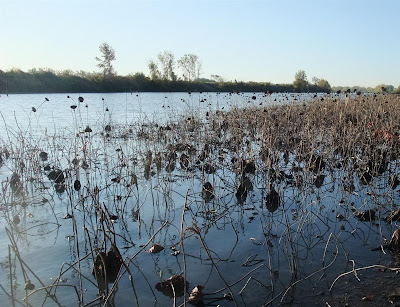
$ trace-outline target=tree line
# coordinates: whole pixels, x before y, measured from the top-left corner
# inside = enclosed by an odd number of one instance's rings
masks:
[[[174,92],[191,91],[224,92],[240,91],[245,92],[324,92],[354,90],[354,88],[344,87],[331,87],[328,81],[322,78],[314,77],[309,82],[305,70],[299,70],[295,74],[293,83],[285,84],[276,84],[269,82],[256,82],[228,81],[219,75],[211,75],[209,79],[202,77],[202,62],[196,54],[186,54],[177,60],[172,52],[168,51],[161,52],[147,63],[149,74],[147,75],[141,72],[124,76],[118,75],[113,65],[116,58],[114,49],[106,43],[99,45],[100,56],[94,57],[101,72],[91,72],[66,70],[58,71],[50,69],[34,68],[26,72],[19,69],[12,69],[7,72],[0,70],[0,93],[75,93],[102,92],[132,92],[136,91],[147,92]],[[380,84],[375,88],[367,88],[357,87],[358,91],[378,92],[380,91],[391,92],[397,91],[393,86]],[[180,68],[181,76],[177,72],[176,68]]]
[[[192,92],[196,91],[211,92],[230,92],[234,91],[249,92],[292,92],[297,91],[292,84],[275,84],[268,82],[245,82],[229,81],[219,82],[209,79],[198,79],[194,81],[154,79],[141,73],[125,76],[116,76],[104,79],[103,74],[97,73],[62,71],[56,71],[49,69],[32,69],[27,72],[17,69],[13,69],[6,72],[0,70],[0,94],[13,93],[82,93],[105,92],[183,92],[188,91]]]

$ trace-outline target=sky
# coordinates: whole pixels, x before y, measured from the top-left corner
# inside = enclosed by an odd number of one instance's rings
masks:
[[[25,71],[34,68],[50,68],[56,70],[81,70],[89,72],[99,71],[94,57],[100,56],[99,45],[106,41],[115,51],[114,67],[120,76],[142,72],[149,76],[148,61],[157,58],[157,54],[165,50],[171,51],[177,60],[185,54],[196,54],[202,62],[202,77],[208,78],[212,75],[219,75],[228,80],[280,83],[292,83],[296,72],[304,69],[310,82],[313,76],[326,79],[333,86],[375,86],[379,84],[389,84],[398,87],[400,83],[400,17],[400,0],[394,0],[194,0],[0,0],[0,70],[6,71],[15,68]],[[182,73],[176,68],[179,77]]]

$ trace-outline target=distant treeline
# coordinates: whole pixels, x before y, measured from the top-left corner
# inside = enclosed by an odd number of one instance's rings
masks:
[[[36,69],[26,72],[16,69],[5,72],[0,70],[0,93],[77,93],[110,92],[181,92],[190,91],[223,92],[239,91],[246,92],[300,92],[293,84],[275,84],[267,82],[262,83],[256,82],[217,82],[213,80],[203,79],[192,81],[188,81],[178,80],[174,81],[166,80],[153,80],[141,73],[125,76],[115,76],[108,78],[104,78],[103,74],[82,72],[75,73],[70,71],[65,71],[58,73],[50,70]],[[315,92],[325,92],[326,90],[310,84],[306,91]]]
[[[329,84],[323,87],[309,83],[302,87],[296,86],[296,83],[290,84],[275,84],[268,82],[242,82],[224,81],[218,82],[214,80],[204,79],[193,81],[176,80],[176,81],[156,79],[156,80],[150,78],[141,73],[125,76],[115,76],[104,78],[104,75],[100,73],[90,73],[82,71],[78,72],[66,71],[58,72],[48,69],[32,69],[28,73],[18,69],[14,69],[6,72],[0,70],[0,93],[4,94],[9,93],[85,93],[108,92],[178,92],[193,91],[216,92],[230,92],[235,91],[250,92],[325,92],[348,89],[348,87],[338,87],[330,88]],[[360,91],[381,91],[382,85],[375,88],[352,87],[351,90],[355,88]],[[386,88],[386,92],[394,92],[394,87]]]

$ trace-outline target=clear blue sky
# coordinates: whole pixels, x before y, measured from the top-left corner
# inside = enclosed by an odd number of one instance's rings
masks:
[[[398,87],[400,83],[400,34],[400,0],[248,0],[96,0],[0,0],[0,70],[19,68],[26,71],[34,67],[42,68],[82,70],[91,72],[98,71],[94,58],[99,55],[98,47],[103,42],[109,43],[116,52],[115,68],[120,75],[142,72],[148,75],[147,63],[151,59],[155,59],[158,53],[165,50],[171,51],[177,60],[186,53],[196,53],[202,61],[202,77],[208,78],[213,74],[222,75],[226,80],[251,81],[269,81],[275,83],[292,83],[297,70],[305,70],[310,81],[313,76],[327,79],[331,85],[346,85],[375,86],[382,83]]]

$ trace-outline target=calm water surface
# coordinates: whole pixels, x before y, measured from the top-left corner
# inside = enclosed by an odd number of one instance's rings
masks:
[[[114,123],[125,124],[139,121],[164,121],[168,119],[178,119],[178,116],[187,115],[196,115],[211,111],[229,109],[233,107],[242,107],[248,105],[257,105],[261,103],[265,105],[276,105],[293,101],[292,95],[275,94],[266,96],[262,93],[242,93],[238,94],[222,93],[196,93],[122,93],[100,94],[38,94],[0,95],[1,112],[3,119],[2,125],[14,130],[23,129],[31,129],[38,132],[46,131],[50,133],[64,129],[74,130],[74,119],[78,117],[80,124],[85,125],[108,122],[111,118]],[[71,105],[77,105],[75,111],[71,109]],[[83,97],[84,101],[80,103],[78,97]],[[1,130],[1,135],[4,136],[5,129]],[[32,107],[36,108],[37,112],[32,112]],[[257,99],[253,100],[254,95]]]

